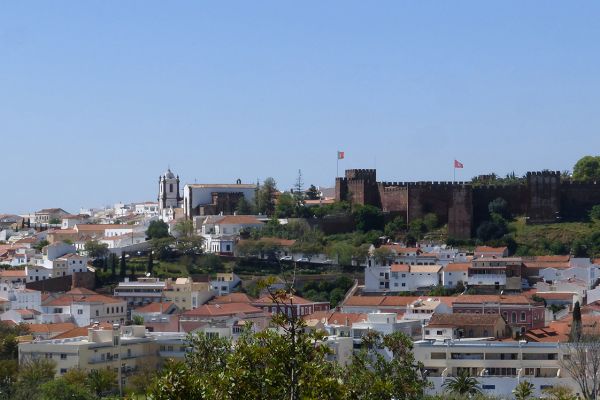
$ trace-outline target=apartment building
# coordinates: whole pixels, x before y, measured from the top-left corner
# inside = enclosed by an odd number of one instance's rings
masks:
[[[512,392],[521,380],[526,380],[534,385],[534,396],[540,396],[543,388],[561,385],[569,387],[576,393],[580,390],[577,385],[560,363],[564,356],[563,349],[559,343],[531,343],[524,341],[498,342],[482,341],[447,341],[418,341],[414,343],[413,353],[417,362],[422,362],[428,374],[428,379],[432,385],[428,390],[429,394],[442,394],[444,390],[443,384],[450,378],[465,372],[477,379],[484,394],[496,396],[513,396]]]
[[[141,306],[153,302],[158,302],[165,297],[164,293],[167,287],[167,283],[157,278],[140,278],[136,281],[131,281],[127,278],[125,278],[124,282],[119,282],[118,286],[114,289],[114,296],[124,299],[129,305]]]

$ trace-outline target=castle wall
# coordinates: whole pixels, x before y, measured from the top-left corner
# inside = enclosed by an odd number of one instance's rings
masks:
[[[595,205],[600,204],[600,182],[596,183],[592,182],[587,183],[571,182],[562,182],[560,190],[560,212],[559,214],[560,220],[577,220],[586,219],[591,208]]]
[[[525,215],[527,211],[528,190],[526,184],[515,184],[513,185],[489,185],[473,187],[473,226],[478,226],[481,222],[489,219],[489,203],[498,198],[502,198],[508,203],[509,212],[513,215]]]
[[[528,172],[526,177],[527,181],[528,194],[527,205],[527,211],[528,223],[550,223],[557,222],[560,215],[560,172],[542,171],[544,172]]]
[[[368,169],[346,170],[345,178],[336,178],[336,200],[347,200],[354,204],[369,204],[379,207],[386,213],[406,215],[408,223],[429,213],[435,213],[441,223],[448,223],[449,236],[457,238],[468,238],[480,223],[489,218],[488,204],[497,198],[502,198],[507,201],[510,212],[514,215],[526,215],[528,223],[550,223],[565,220],[586,218],[591,207],[600,203],[600,183],[581,183],[561,182],[559,172],[548,171],[538,172],[529,172],[523,182],[511,185],[471,187],[470,183],[458,182],[376,182],[376,171]]]
[[[378,183],[378,190],[381,201],[381,205],[382,211],[389,213],[402,214],[406,215],[408,208],[408,188],[405,186],[398,186],[398,183],[384,182]]]

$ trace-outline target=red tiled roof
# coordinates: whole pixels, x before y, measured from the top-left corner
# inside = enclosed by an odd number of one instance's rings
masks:
[[[455,297],[454,304],[472,304],[491,303],[495,303],[499,302],[503,304],[537,304],[525,296],[521,295],[463,295]]]
[[[352,313],[332,312],[329,316],[327,320],[328,323],[334,325],[351,325],[354,323],[361,322],[367,319],[367,314],[363,313]]]
[[[482,246],[478,246],[474,249],[474,253],[493,253],[491,252],[498,253],[503,253],[503,252],[508,250],[507,247],[498,247]]]
[[[282,303],[289,304],[293,303],[294,304],[307,304],[320,303],[322,302],[317,302],[305,299],[299,296],[295,295],[291,296],[287,295],[285,297],[280,299]],[[256,300],[251,303],[255,304],[274,304],[273,300],[270,295],[265,295]]]
[[[88,336],[88,329],[94,325],[89,325],[84,327],[75,327],[56,336],[52,339],[62,339],[78,337],[84,336]],[[112,323],[101,323],[96,327],[106,330],[112,330]]]
[[[443,270],[446,272],[464,272],[468,271],[468,270],[471,265],[470,263],[449,263]]]
[[[228,316],[240,314],[255,314],[262,313],[262,310],[246,303],[229,303],[225,304],[204,305],[192,310],[185,311],[182,315],[189,316],[212,317],[224,316]]]
[[[410,270],[410,266],[405,264],[393,264],[391,267],[391,271],[394,272],[409,272]]]
[[[70,330],[76,327],[75,323],[68,322],[64,323],[39,324],[29,324],[27,325],[29,329],[32,334],[42,334],[42,333],[46,334],[57,333],[59,334]]]
[[[444,327],[467,326],[484,326],[495,325],[500,320],[504,321],[503,317],[497,314],[475,314],[469,313],[447,314],[442,314],[434,313],[431,318],[427,326],[430,327]]]
[[[106,304],[111,303],[119,303],[124,302],[124,300],[116,297],[106,295],[102,295],[84,288],[77,288],[55,298],[50,298],[43,302],[43,306],[65,306],[70,305],[75,302],[80,303],[102,303]]]
[[[244,293],[230,293],[232,294],[217,297],[208,302],[211,304],[217,304],[238,303],[251,303],[256,301]]]
[[[11,277],[15,277],[22,278],[26,277],[26,271],[24,270],[0,270],[0,277],[7,277],[5,278]]]
[[[171,302],[162,302],[164,303],[157,302],[153,302],[143,306],[141,306],[134,309],[138,313],[154,313],[167,312],[167,310],[171,307],[175,306],[176,307],[175,303]]]

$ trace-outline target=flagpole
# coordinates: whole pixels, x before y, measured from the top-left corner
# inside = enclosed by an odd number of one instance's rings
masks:
[[[336,178],[340,177],[339,176],[339,149],[336,153]]]

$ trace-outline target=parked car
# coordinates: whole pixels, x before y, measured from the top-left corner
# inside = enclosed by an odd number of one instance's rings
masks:
[[[333,264],[333,260],[329,259],[327,259],[322,262],[325,264]]]
[[[298,259],[297,258],[296,262],[309,262],[309,259],[305,257],[302,257]]]
[[[284,256],[280,258],[280,261],[292,261],[293,259],[293,257],[288,255],[289,256]]]

